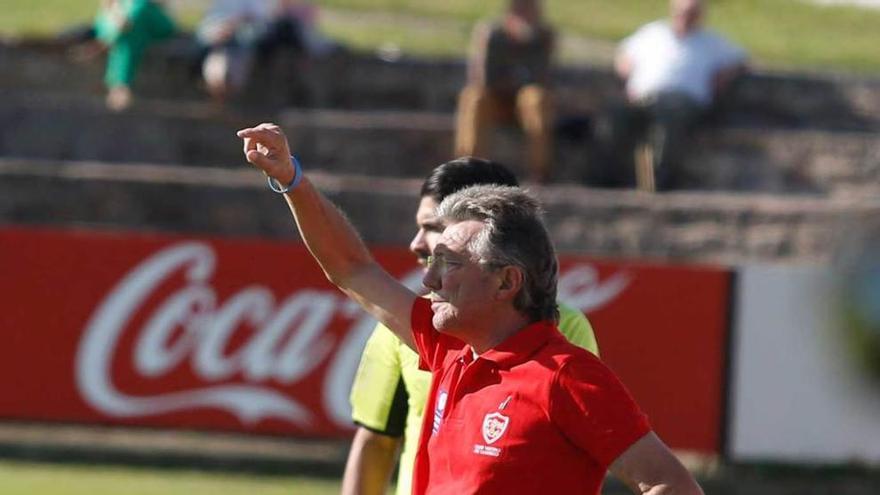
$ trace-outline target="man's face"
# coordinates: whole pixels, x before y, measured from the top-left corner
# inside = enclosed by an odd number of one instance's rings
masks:
[[[434,213],[438,205],[436,200],[429,196],[422,197],[415,217],[418,230],[410,244],[410,249],[417,257],[420,264],[427,269],[427,261],[443,231],[443,226]]]
[[[484,327],[490,309],[495,300],[494,296],[500,285],[500,280],[496,273],[487,269],[479,263],[478,256],[470,250],[471,241],[485,228],[485,224],[478,221],[471,220],[448,225],[438,239],[434,248],[431,262],[424,276],[423,283],[430,291],[431,306],[434,313],[432,322],[436,329],[466,340],[467,332]]]
[[[701,21],[703,10],[701,0],[671,0],[670,7],[673,30],[680,36],[686,35],[698,27]]]

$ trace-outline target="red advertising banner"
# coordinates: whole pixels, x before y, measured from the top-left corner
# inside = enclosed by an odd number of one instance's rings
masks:
[[[329,284],[302,244],[295,242],[185,237],[151,234],[9,228],[0,230],[0,331],[3,337],[0,353],[0,418],[224,430],[320,437],[348,435],[351,431],[348,401],[349,388],[364,344],[375,323]],[[729,271],[709,267],[691,268],[598,261],[577,257],[561,257],[560,299],[587,312],[596,330],[603,358],[617,371],[649,415],[656,430],[672,447],[719,453],[729,284]],[[394,275],[414,287],[421,281],[420,270],[404,248],[375,248],[376,258]]]
[[[675,266],[654,264],[605,262],[562,256],[558,298],[586,312],[597,336],[602,359],[618,374],[648,415],[653,427],[665,442],[673,448],[720,454],[726,392],[725,373],[731,278],[731,270],[712,267]],[[569,288],[569,284],[583,284],[593,287],[582,293],[595,294],[596,300],[590,301]]]

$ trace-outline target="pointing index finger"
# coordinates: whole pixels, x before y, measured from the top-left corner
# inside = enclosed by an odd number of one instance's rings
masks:
[[[255,127],[242,129],[236,132],[237,136],[244,140],[243,146],[245,155],[248,151],[257,149],[257,144],[260,142],[267,144],[272,142],[272,140],[277,138],[277,133],[273,132],[268,126],[268,124],[261,124]]]

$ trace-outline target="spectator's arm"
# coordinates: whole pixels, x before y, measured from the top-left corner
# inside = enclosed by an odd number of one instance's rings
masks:
[[[388,327],[408,346],[414,347],[411,329],[411,312],[417,296],[381,268],[372,257],[357,233],[341,212],[312,185],[307,177],[302,177],[300,183],[284,195],[299,229],[300,234],[308,249],[323,270],[327,278],[361,306],[369,313]],[[236,134],[244,140],[244,151],[247,161],[282,184],[290,184],[297,174],[291,162],[289,146],[285,135],[276,124],[261,124],[255,127],[241,130]],[[284,260],[277,260],[281,269],[285,266]]]
[[[545,58],[545,62],[541,68],[541,73],[537,75],[537,80],[542,84],[548,84],[551,79],[551,70],[552,62],[556,52],[557,34],[555,30],[550,26],[545,26],[547,40]]]
[[[632,71],[632,61],[629,55],[624,50],[619,50],[616,55],[614,61],[614,67],[616,75],[624,82],[628,80]]]
[[[130,27],[128,14],[124,6],[120,2],[111,0],[103,3],[107,18],[110,24],[115,28],[116,32],[121,33],[125,31]]]
[[[640,58],[639,54],[643,52],[644,45],[651,43],[653,24],[648,24],[640,28],[635,32],[624,39],[618,44],[614,60],[614,70],[620,81],[625,86],[627,86],[636,68],[636,65]],[[632,99],[633,95],[626,94],[628,98]]]
[[[381,495],[385,494],[395,464],[396,454],[400,444],[400,438],[381,434],[360,426],[356,432],[353,440],[346,465],[342,485],[341,495]]]
[[[652,431],[637,441],[628,448],[610,465],[609,470],[636,494],[653,495],[703,495],[702,490],[688,471]]]
[[[468,84],[482,86],[486,85],[486,72],[488,48],[491,29],[489,23],[480,23],[474,29],[471,40],[470,53],[468,60],[467,74]]]

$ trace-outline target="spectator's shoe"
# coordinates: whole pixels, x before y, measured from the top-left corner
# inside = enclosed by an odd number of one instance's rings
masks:
[[[130,88],[126,86],[115,86],[110,89],[106,98],[106,104],[107,108],[113,111],[122,111],[128,108],[132,102],[132,96]]]

